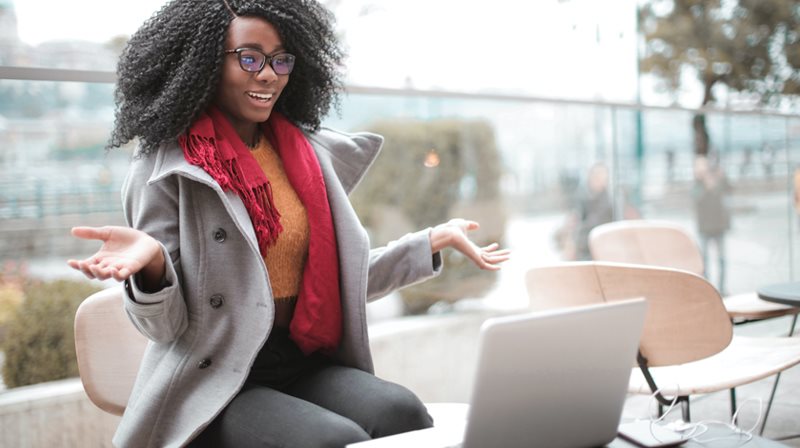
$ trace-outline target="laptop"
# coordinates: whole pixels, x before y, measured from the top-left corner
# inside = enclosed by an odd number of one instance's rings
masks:
[[[526,447],[569,448],[602,446],[616,438],[631,371],[634,364],[646,310],[645,299],[639,299],[489,319],[481,327],[477,370],[465,426],[450,424],[349,445],[353,448],[385,448],[398,446],[482,448],[500,446],[505,448]]]

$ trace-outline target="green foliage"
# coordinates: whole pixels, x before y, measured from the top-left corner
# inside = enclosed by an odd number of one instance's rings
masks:
[[[473,219],[481,223],[481,230],[471,235],[479,246],[502,240],[505,226],[505,214],[499,191],[500,160],[491,126],[483,121],[438,120],[434,121],[396,121],[376,123],[368,129],[385,137],[383,150],[371,169],[369,174],[351,196],[355,208],[369,232],[373,246],[382,245],[408,232],[442,223],[453,217]],[[497,274],[479,270],[459,253],[445,251],[445,272],[436,279],[400,290],[408,314],[424,313],[432,304],[441,301],[452,302],[467,297],[476,297],[492,286]]]
[[[0,269],[0,344],[2,343],[8,325],[24,298],[23,286],[27,278],[27,265],[24,263],[19,263],[12,261],[6,261]]]
[[[18,286],[11,284],[6,284],[0,283],[0,328],[8,322],[14,314],[18,306],[22,303],[24,296],[22,290]]]
[[[712,87],[719,82],[734,90],[757,94],[764,102],[775,100],[782,94],[797,95],[800,91],[800,33],[800,9],[796,0],[651,0],[641,8],[641,20],[647,44],[647,52],[642,61],[641,70],[654,74],[664,82],[666,87],[674,92],[680,87],[682,70],[689,68],[693,70],[704,87],[703,105],[713,101]]]
[[[641,70],[656,76],[670,92],[677,93],[681,85],[682,75],[687,69],[696,75],[703,88],[703,106],[714,101],[713,88],[719,84],[726,85],[730,90],[755,94],[763,104],[776,104],[788,96],[795,98],[800,92],[800,9],[797,0],[651,0],[640,9],[640,18],[646,41],[646,53],[641,62]],[[703,113],[698,113],[693,120],[695,154],[706,155],[711,147]]]
[[[78,305],[87,297],[100,289],[87,282],[79,282],[68,280],[57,280],[46,282],[28,282],[24,287],[25,299],[15,312],[8,325],[5,337],[0,345],[0,349],[5,353],[5,361],[3,367],[3,380],[8,387],[16,387],[71,377],[78,375],[74,343],[74,318]]]

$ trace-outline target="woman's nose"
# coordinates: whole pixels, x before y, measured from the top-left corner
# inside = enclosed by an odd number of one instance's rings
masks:
[[[277,81],[278,77],[274,70],[270,64],[265,64],[261,71],[256,74],[256,79],[263,82],[272,82]]]

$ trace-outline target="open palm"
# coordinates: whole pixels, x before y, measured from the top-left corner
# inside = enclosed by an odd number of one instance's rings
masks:
[[[436,226],[431,237],[433,252],[438,251],[445,247],[450,247],[462,253],[475,263],[478,268],[485,270],[500,270],[500,264],[510,259],[510,251],[506,249],[499,249],[499,244],[493,243],[484,247],[480,247],[471,240],[468,235],[469,231],[476,230],[479,226],[478,222],[458,218],[450,220],[446,223]]]
[[[161,256],[161,248],[157,241],[145,233],[132,228],[117,226],[106,226],[102,227],[76,227],[72,229],[72,235],[78,238],[103,241],[102,246],[94,255],[83,260],[68,260],[69,266],[82,272],[89,278],[104,280],[113,278],[119,281],[123,281],[152,263]]]

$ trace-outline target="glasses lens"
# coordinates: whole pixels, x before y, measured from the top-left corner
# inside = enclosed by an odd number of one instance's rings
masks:
[[[295,58],[293,55],[284,53],[274,56],[270,62],[270,64],[275,73],[279,75],[286,75],[290,74],[294,66]]]
[[[260,71],[263,67],[265,62],[265,56],[259,52],[248,50],[244,50],[239,52],[239,61],[242,69],[249,72],[256,72]]]

